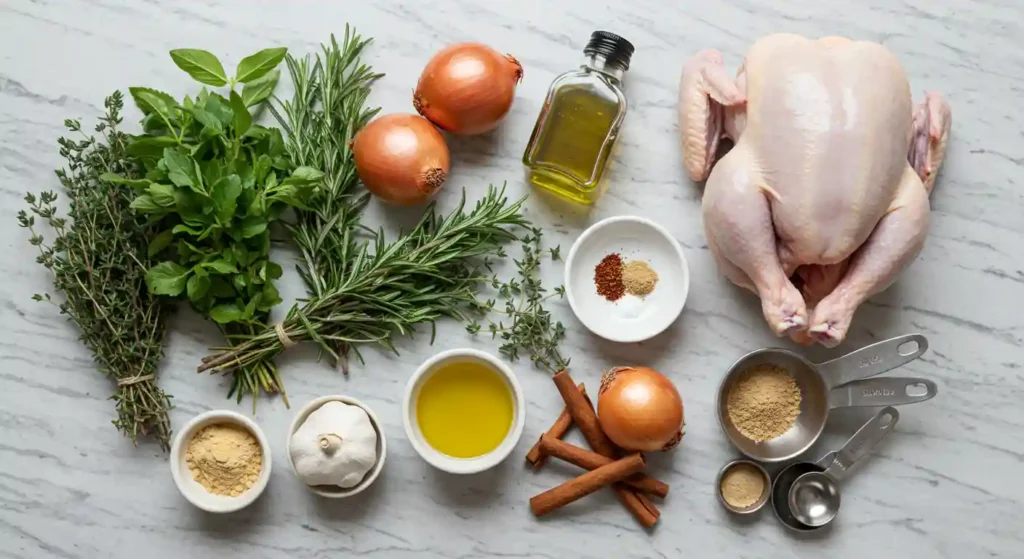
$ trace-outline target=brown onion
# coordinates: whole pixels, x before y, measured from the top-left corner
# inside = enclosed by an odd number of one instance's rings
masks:
[[[457,135],[468,135],[477,134],[493,129],[509,110],[513,101],[516,86],[523,76],[522,65],[512,55],[503,55],[487,46],[479,43],[459,43],[444,48],[431,58],[420,77],[413,98],[414,106],[419,113],[444,130]]]
[[[682,399],[672,382],[656,370],[646,367],[616,367],[603,374],[598,399],[598,417],[601,428],[611,441],[625,450],[636,451],[667,450],[677,445],[683,436],[684,410]]]
[[[442,186],[449,172],[450,158],[448,147],[441,133],[427,119],[411,114],[388,114],[375,119],[359,132],[351,142],[357,171],[361,180],[369,191],[386,202],[398,205],[407,206],[423,203]]]

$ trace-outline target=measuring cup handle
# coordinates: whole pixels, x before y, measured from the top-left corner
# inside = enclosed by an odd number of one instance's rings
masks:
[[[829,395],[829,404],[832,409],[843,407],[865,407],[902,405],[922,402],[933,398],[937,393],[937,386],[935,382],[923,378],[905,377],[883,377],[859,380],[844,384],[832,389]],[[911,395],[910,391],[911,387],[923,387],[924,393]]]
[[[899,418],[899,412],[894,407],[886,407],[881,410],[854,434],[836,454],[834,462],[827,468],[826,473],[838,481],[842,481],[853,466],[869,454],[893,429]]]
[[[928,341],[922,334],[909,334],[896,337],[870,345],[835,359],[817,365],[818,370],[829,386],[834,387],[856,380],[872,377],[908,363],[918,358],[928,350]],[[912,342],[917,347],[912,351],[901,353],[900,348]]]

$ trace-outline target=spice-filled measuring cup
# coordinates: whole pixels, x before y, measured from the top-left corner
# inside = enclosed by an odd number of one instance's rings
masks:
[[[780,521],[789,528],[798,531],[808,531],[820,528],[832,521],[838,511],[841,502],[839,485],[848,475],[851,468],[871,453],[876,446],[893,430],[899,418],[899,412],[894,407],[886,407],[880,411],[854,434],[839,451],[830,452],[816,462],[798,462],[787,467],[776,476],[771,489],[772,507]]]
[[[832,360],[816,364],[791,351],[774,348],[760,349],[747,354],[733,364],[720,385],[718,397],[719,422],[732,444],[745,455],[757,461],[773,463],[792,459],[810,448],[823,432],[831,409],[846,407],[901,405],[925,401],[937,395],[937,387],[933,381],[920,378],[870,378],[913,361],[925,353],[928,347],[927,339],[919,334],[909,334],[896,337],[867,346]],[[793,427],[781,436],[767,441],[757,442],[747,438],[731,423],[727,407],[729,390],[744,371],[759,365],[775,365],[790,373],[800,389],[801,397],[800,412]]]

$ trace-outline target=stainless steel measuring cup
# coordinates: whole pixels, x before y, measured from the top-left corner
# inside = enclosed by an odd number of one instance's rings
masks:
[[[846,479],[850,469],[869,454],[894,428],[899,418],[899,412],[894,407],[886,407],[880,411],[854,434],[839,451],[830,452],[816,462],[798,462],[782,470],[773,481],[771,492],[772,507],[780,521],[789,528],[798,531],[809,531],[825,526],[835,517],[841,502],[839,483]]]
[[[720,385],[718,397],[718,415],[720,424],[733,445],[744,454],[754,460],[771,463],[792,459],[810,448],[823,431],[831,409],[843,407],[899,405],[925,401],[935,396],[938,387],[931,380],[917,378],[870,378],[910,362],[924,354],[928,347],[927,339],[919,334],[907,334],[870,345],[824,363],[816,364],[791,351],[775,348],[760,349],[747,354],[733,364]],[[793,427],[783,435],[767,441],[757,442],[747,438],[736,429],[729,417],[727,407],[729,391],[741,374],[752,367],[766,364],[774,365],[789,371],[801,391],[800,412]]]

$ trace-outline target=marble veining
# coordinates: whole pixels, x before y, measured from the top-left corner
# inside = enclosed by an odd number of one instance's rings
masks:
[[[1024,5],[1008,0],[814,2],[809,0],[618,3],[571,1],[312,2],[3,0],[0,7],[0,265],[6,286],[0,302],[0,557],[329,557],[724,557],[1019,557],[1024,555],[1024,358],[1024,183],[1024,113],[1018,107],[1024,88]],[[526,499],[575,473],[571,467],[555,464],[536,474],[524,470],[520,458],[562,407],[557,393],[543,373],[515,364],[529,402],[526,430],[513,458],[489,473],[459,479],[434,471],[414,454],[401,427],[400,399],[405,380],[419,362],[438,350],[469,345],[494,351],[489,339],[471,340],[456,323],[442,322],[433,348],[426,335],[399,341],[399,357],[372,350],[347,379],[300,349],[280,361],[293,406],[326,393],[346,393],[373,405],[389,437],[390,456],[381,480],[359,498],[338,502],[319,500],[299,486],[288,470],[283,443],[292,414],[279,399],[260,400],[255,417],[274,444],[274,473],[266,494],[249,509],[231,516],[210,516],[192,508],[175,490],[164,455],[152,444],[133,448],[110,426],[112,386],[96,372],[74,329],[49,307],[28,299],[49,284],[15,218],[25,191],[59,187],[51,171],[60,161],[54,142],[68,116],[90,121],[100,114],[104,96],[117,88],[151,84],[180,96],[196,87],[165,54],[173,47],[203,47],[231,61],[270,44],[308,53],[348,21],[375,40],[367,60],[386,74],[370,98],[387,111],[411,111],[410,92],[430,53],[451,41],[482,40],[522,60],[526,74],[509,117],[496,133],[451,141],[455,169],[439,204],[451,208],[464,185],[472,198],[488,183],[507,181],[512,194],[527,193],[519,159],[548,84],[555,75],[576,66],[589,33],[601,27],[627,36],[637,48],[626,82],[630,105],[607,194],[590,214],[578,215],[534,196],[528,214],[565,250],[587,224],[611,215],[639,214],[664,224],[683,246],[693,275],[690,296],[682,318],[666,333],[644,344],[610,345],[585,332],[564,303],[554,309],[571,330],[566,346],[576,378],[595,386],[603,367],[635,363],[657,367],[676,381],[686,402],[687,436],[675,454],[651,457],[652,469],[673,486],[659,526],[648,535],[604,491],[539,522],[530,515]],[[713,397],[727,365],[749,349],[777,343],[765,328],[756,299],[731,286],[717,271],[705,244],[699,213],[700,188],[683,179],[675,107],[681,62],[698,48],[717,46],[733,69],[752,40],[778,30],[816,36],[836,34],[883,42],[901,58],[918,99],[926,88],[944,92],[953,108],[954,124],[948,157],[932,199],[932,222],[926,249],[896,285],[858,310],[846,349],[910,330],[928,335],[932,350],[902,373],[936,379],[941,394],[930,402],[903,409],[898,429],[845,485],[843,511],[830,533],[794,538],[768,514],[753,523],[732,521],[713,498],[717,468],[735,454],[716,425]],[[204,409],[239,406],[225,399],[226,379],[193,373],[216,331],[185,309],[176,317],[160,382],[175,398],[174,427]],[[835,413],[816,456],[847,438],[871,411]],[[394,231],[416,213],[390,211],[373,203],[366,220]],[[281,287],[288,298],[302,295],[301,281],[290,274]],[[561,268],[548,266],[547,279],[557,283]],[[811,357],[834,355],[816,348]]]

